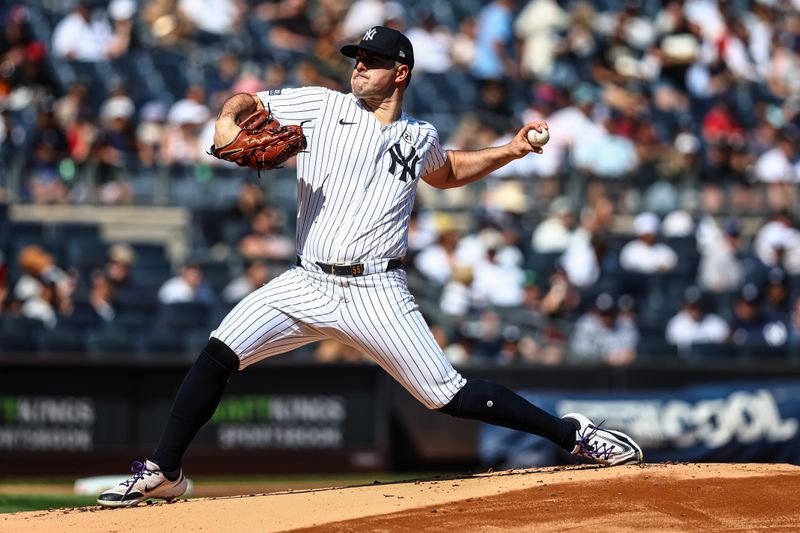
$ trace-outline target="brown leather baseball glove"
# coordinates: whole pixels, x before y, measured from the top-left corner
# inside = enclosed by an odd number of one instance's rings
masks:
[[[248,116],[239,125],[241,130],[231,142],[221,147],[211,146],[209,154],[221,159],[259,170],[268,170],[276,168],[288,159],[306,148],[307,143],[301,126],[283,126],[271,114],[268,110],[261,109]]]

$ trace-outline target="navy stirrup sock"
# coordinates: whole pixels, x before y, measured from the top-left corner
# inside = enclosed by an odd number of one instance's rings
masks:
[[[198,431],[211,418],[221,399],[230,376],[239,367],[239,360],[235,353],[222,342],[214,338],[210,338],[208,343],[184,379],[174,401],[171,412],[157,449],[152,459],[169,478],[169,474],[176,475],[180,468],[183,455]]]
[[[473,419],[545,437],[568,451],[572,451],[575,445],[576,435],[576,426],[570,422],[549,414],[502,385],[484,380],[469,380],[449,403],[437,410],[455,417]]]

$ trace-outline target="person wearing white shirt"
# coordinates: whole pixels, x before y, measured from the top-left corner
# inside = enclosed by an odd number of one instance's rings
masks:
[[[525,297],[523,287],[525,275],[521,268],[512,262],[502,260],[500,253],[503,249],[502,236],[498,233],[487,233],[493,237],[485,237],[486,252],[482,259],[476,262],[473,268],[474,280],[472,284],[473,300],[478,303],[482,303],[495,306],[513,306],[520,305]]]
[[[652,213],[641,213],[634,220],[633,226],[637,238],[627,243],[620,252],[620,265],[625,270],[645,274],[671,271],[676,267],[678,258],[676,253],[667,245],[655,242],[659,226],[658,217]]]
[[[558,197],[550,204],[548,217],[537,226],[532,237],[532,247],[534,252],[541,253],[561,252],[567,249],[573,234],[572,229],[574,222],[573,205],[567,197]]]
[[[91,62],[102,61],[108,57],[109,48],[113,35],[112,27],[107,19],[103,16],[92,17],[91,3],[82,1],[77,4],[74,11],[59,22],[54,29],[52,43],[54,56],[74,61]]]
[[[161,304],[167,304],[191,302],[205,303],[211,305],[214,301],[215,297],[211,288],[203,279],[203,273],[201,267],[196,264],[188,263],[182,267],[180,274],[169,279],[161,286],[158,292],[158,299]]]
[[[681,351],[687,350],[691,344],[724,343],[729,335],[729,327],[725,320],[713,313],[707,313],[702,309],[701,292],[697,287],[691,287],[685,292],[683,308],[668,321],[665,334],[666,340],[669,344],[677,345]]]
[[[737,255],[740,242],[740,232],[738,224],[734,218],[726,221],[721,231],[710,216],[702,221],[702,230],[698,232],[698,246],[701,256],[698,270],[697,283],[701,289],[719,293],[730,291],[740,286],[744,277],[743,267]]]
[[[459,232],[453,228],[441,232],[437,243],[429,246],[425,248],[415,257],[414,262],[416,269],[427,279],[438,285],[444,285],[450,278],[457,262],[455,254],[459,239]]]
[[[452,37],[447,28],[438,24],[434,12],[430,11],[420,16],[419,25],[412,28],[407,32],[407,36],[412,43],[414,49],[417,53],[415,67],[422,72],[445,73],[451,69],[452,65],[451,53]]]
[[[800,170],[793,163],[797,154],[792,136],[786,130],[779,133],[776,146],[760,155],[755,164],[754,173],[757,180],[767,183],[795,183],[800,181]]]

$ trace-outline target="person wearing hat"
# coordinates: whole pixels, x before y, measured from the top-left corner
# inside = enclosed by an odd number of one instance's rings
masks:
[[[738,221],[734,218],[730,218],[724,222],[721,232],[713,220],[709,224],[711,233],[706,238],[698,239],[698,248],[701,256],[699,264],[697,282],[700,289],[716,293],[722,293],[734,290],[740,286],[744,277],[744,269],[739,256],[739,250],[741,241]]]
[[[788,332],[785,324],[778,317],[767,311],[764,307],[763,295],[757,286],[751,283],[747,283],[742,287],[733,304],[733,316],[729,322],[730,333],[729,341],[738,346],[760,347],[773,346],[782,346],[787,342]]]
[[[437,189],[460,187],[476,181],[512,161],[543,150],[527,141],[527,132],[547,130],[545,121],[526,123],[507,144],[475,151],[444,151],[435,127],[404,112],[403,102],[414,65],[414,49],[406,36],[393,28],[377,26],[368,29],[357,44],[343,46],[340,52],[354,60],[349,95],[316,86],[233,95],[223,106],[215,123],[214,144],[223,148],[240,132],[239,122],[257,110],[266,108],[281,124],[301,126],[308,142],[305,150],[297,155],[297,229],[295,266],[244,298],[220,323],[185,378],[152,459],[134,462],[134,476],[99,496],[98,503],[107,506],[131,506],[152,497],[174,499],[184,493],[187,484],[181,470],[182,457],[198,430],[212,417],[232,372],[301,346],[332,337],[354,347],[381,366],[427,408],[456,417],[475,419],[543,436],[568,451],[606,465],[642,462],[643,452],[628,436],[598,427],[586,417],[575,412],[560,418],[543,411],[501,384],[465,378],[453,368],[425,322],[401,271],[407,247],[408,224],[420,178]]]
[[[537,226],[532,237],[532,247],[534,252],[541,253],[564,252],[570,243],[575,218],[574,207],[570,199],[566,197],[558,197],[551,202],[548,209],[548,217]]]
[[[569,341],[567,360],[574,363],[587,363],[591,364],[602,363],[614,366],[623,366],[629,364],[635,360],[639,333],[634,323],[629,316],[621,316],[619,312],[619,306],[611,294],[605,292],[598,295],[591,309],[577,320]]]
[[[675,268],[678,258],[674,250],[665,244],[656,242],[660,223],[658,218],[654,213],[645,212],[636,216],[633,223],[633,227],[636,238],[625,245],[620,252],[620,264],[623,269],[642,274],[649,274],[659,272],[667,272]]]
[[[725,343],[729,334],[728,324],[718,315],[707,312],[702,298],[702,294],[699,288],[692,286],[685,290],[682,309],[668,321],[665,333],[666,341],[670,344],[677,345],[680,351],[687,351],[692,344],[699,343],[705,344],[712,343]]]

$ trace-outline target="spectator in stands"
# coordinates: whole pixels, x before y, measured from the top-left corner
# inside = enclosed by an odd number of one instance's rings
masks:
[[[57,325],[57,314],[71,307],[76,285],[75,279],[67,274],[57,266],[52,256],[39,245],[30,245],[21,249],[18,257],[18,261],[22,274],[15,284],[12,295],[20,304],[20,311],[23,316],[40,320],[47,328],[52,329]]]
[[[581,210],[580,225],[574,232],[567,248],[559,260],[560,264],[572,285],[580,288],[590,287],[598,280],[605,262],[608,249],[607,237],[614,214],[614,204],[606,198],[601,196],[596,199],[592,205],[586,206]]]
[[[557,266],[553,273],[548,277],[547,287],[542,296],[538,306],[538,311],[546,317],[562,319],[572,318],[573,311],[577,308],[580,299],[578,293],[570,283],[565,271],[561,268]]]
[[[62,161],[69,156],[69,146],[65,132],[56,123],[54,111],[51,106],[46,106],[39,109],[36,121],[36,126],[29,144],[30,148],[27,156],[30,174],[26,184],[30,198],[33,202],[45,204],[54,203],[67,203],[69,194],[69,189],[61,177],[60,168]]]
[[[577,321],[570,339],[566,361],[576,363],[603,363],[615,366],[621,366],[629,364],[635,360],[639,334],[635,324],[628,319],[618,317],[618,310],[613,297],[607,293],[601,293],[595,300],[594,307]]]
[[[559,47],[561,39],[559,34],[570,26],[570,14],[562,8],[556,0],[529,0],[514,21],[514,28],[516,36],[523,41],[521,57],[522,74],[540,79],[547,77],[551,72],[555,56],[560,51]]]
[[[135,280],[133,279],[132,270],[136,260],[136,255],[134,250],[128,243],[114,243],[109,248],[107,254],[107,259],[103,271],[104,276],[115,291],[121,288],[132,288],[136,286]]]
[[[756,256],[766,268],[775,267],[781,267],[791,274],[800,273],[800,233],[794,226],[794,215],[787,210],[782,210],[772,214],[772,219],[763,226],[756,235],[753,244],[753,248]]]
[[[777,208],[790,208],[794,206],[795,188],[800,179],[800,167],[797,163],[798,151],[797,146],[800,136],[796,127],[792,126],[784,128],[778,132],[776,145],[762,154],[755,163],[754,173],[757,180],[768,184],[768,193],[770,200],[770,206]]]
[[[698,230],[698,247],[701,257],[698,269],[698,286],[703,290],[718,293],[724,293],[734,290],[740,286],[744,278],[743,267],[738,256],[740,244],[740,229],[737,220],[733,218],[726,220],[721,232],[711,217],[701,223],[708,230]]]
[[[72,126],[78,119],[81,114],[91,114],[91,104],[89,100],[88,88],[86,84],[81,82],[75,82],[69,86],[66,94],[54,102],[54,112],[58,124],[62,129],[66,130]]]
[[[416,25],[412,26],[406,33],[415,51],[415,67],[419,72],[446,73],[452,68],[451,50],[452,44],[452,35],[447,27],[439,24],[436,18],[435,11],[430,8],[422,8],[417,15]]]
[[[650,51],[650,55],[656,62],[659,68],[660,79],[665,81],[683,92],[686,88],[687,73],[692,65],[697,60],[701,50],[701,29],[686,17],[683,0],[667,2],[656,16],[656,25],[660,34],[655,45]]]
[[[485,305],[509,307],[521,304],[524,297],[523,291],[524,273],[518,265],[511,261],[502,261],[499,255],[503,246],[503,239],[501,234],[496,232],[485,232],[483,237],[486,250],[482,259],[476,262],[473,268],[474,280],[472,284],[473,300],[480,305]]]
[[[88,300],[92,308],[101,319],[106,322],[111,322],[117,314],[114,305],[114,298],[115,286],[103,271],[94,271],[91,277],[91,287],[88,296]]]
[[[446,215],[440,215],[435,225],[439,236],[436,243],[424,249],[415,257],[414,264],[423,277],[436,284],[442,286],[451,278],[453,270],[459,263],[456,255],[460,234],[451,218]]]
[[[683,307],[667,324],[665,335],[668,344],[677,345],[680,351],[687,351],[691,344],[725,343],[729,335],[729,326],[722,317],[706,311],[700,289],[694,286],[689,288],[684,292]]]
[[[573,144],[573,160],[576,167],[596,177],[617,179],[625,177],[634,171],[640,164],[639,154],[637,154],[637,148],[631,140],[622,136],[613,133],[614,127],[612,113],[606,120],[596,124],[593,128],[577,135]],[[645,144],[640,137],[639,151],[644,152]]]
[[[127,179],[127,172],[138,170],[139,156],[138,142],[133,124],[135,105],[131,98],[121,90],[106,101],[101,110],[101,129],[93,152],[99,163],[98,173],[101,185],[99,195],[102,202],[108,204],[128,204],[133,202],[133,191]]]
[[[216,302],[216,296],[211,287],[204,279],[202,267],[199,263],[192,262],[188,262],[181,267],[179,274],[167,280],[161,287],[158,292],[158,299],[161,304],[168,304],[186,302],[194,302],[201,303],[211,306]]]
[[[791,306],[789,280],[785,271],[780,268],[771,268],[767,275],[767,282],[764,291],[765,298],[764,305],[764,310],[767,315],[777,318],[784,323],[788,324],[790,320]]]
[[[412,262],[417,253],[433,244],[437,238],[437,234],[433,226],[434,217],[432,212],[419,207],[419,202],[417,202],[417,206],[411,211],[408,229],[408,251],[405,260]]]
[[[295,247],[293,240],[281,233],[282,219],[282,213],[277,208],[264,208],[255,213],[250,221],[251,226],[250,232],[239,241],[239,252],[244,258],[251,259],[280,260],[289,260],[293,258]]]
[[[405,11],[401,3],[394,2],[390,0],[356,0],[351,5],[345,16],[341,26],[341,37],[345,40],[353,40],[358,38],[368,29],[374,26],[383,25],[389,20],[403,19]]]
[[[659,226],[658,216],[645,212],[636,216],[632,225],[637,238],[624,245],[620,253],[620,264],[623,269],[633,272],[645,274],[670,271],[676,267],[678,257],[668,245],[656,242]]]
[[[47,54],[45,44],[36,39],[30,26],[28,9],[22,5],[14,5],[5,14],[4,25],[0,34],[0,63],[3,67],[0,71],[0,101],[6,95],[17,89],[25,90],[30,87],[42,87],[51,90],[56,86],[48,73],[46,58]],[[17,96],[21,96],[21,92],[17,92]]]
[[[166,126],[166,107],[162,102],[156,101],[151,101],[142,106],[140,113],[140,119],[136,131],[137,144],[139,148],[139,158],[142,166],[146,168],[151,168],[163,162],[161,151],[164,141]]]
[[[742,288],[733,305],[733,317],[730,322],[730,342],[738,346],[781,346],[787,341],[788,331],[786,325],[777,317],[766,311],[763,306],[763,297],[756,286],[748,283]]]
[[[69,60],[88,62],[97,62],[107,59],[114,50],[110,49],[113,35],[113,31],[104,11],[98,10],[93,13],[93,3],[85,0],[79,0],[76,5],[74,11],[59,22],[53,32],[53,51],[56,56]]]
[[[565,251],[569,245],[572,237],[572,228],[575,222],[574,209],[572,202],[567,197],[559,197],[551,202],[548,209],[548,218],[541,222],[534,231],[532,238],[532,248],[535,253],[548,253]]]
[[[472,17],[467,17],[460,22],[458,30],[453,36],[451,49],[453,66],[463,70],[468,70],[475,61],[477,45],[476,44],[476,20]]]
[[[493,0],[478,13],[476,35],[476,55],[471,70],[473,75],[480,80],[492,80],[499,81],[505,78],[515,78],[519,76],[519,64],[517,59],[514,55],[513,44],[514,39],[513,30],[513,11],[517,0]]]
[[[241,28],[244,15],[244,4],[233,0],[178,0],[177,5],[179,11],[183,18],[189,22],[194,29],[193,39],[205,43],[217,43],[222,37],[232,35]]]
[[[133,27],[134,25],[134,17],[137,7],[135,0],[111,0],[108,6],[108,14],[111,20],[112,26],[112,37],[107,50],[107,54],[111,59],[121,57],[128,53],[131,48],[134,41]]]
[[[796,350],[800,347],[800,298],[796,298],[793,302],[789,325],[789,337],[788,341],[792,347]]]
[[[144,7],[143,18],[150,32],[158,45],[169,47],[186,44],[186,40],[194,27],[190,19],[177,6],[179,0],[149,0]]]
[[[222,301],[228,304],[233,304],[237,303],[250,293],[264,285],[269,281],[269,270],[267,265],[264,261],[258,260],[253,260],[246,263],[244,272],[229,282],[222,291]]]
[[[272,51],[283,50],[294,52],[307,53],[311,52],[317,38],[317,34],[309,15],[309,0],[282,0],[277,15],[273,20],[268,35],[269,44]]]
[[[602,128],[593,121],[595,105],[601,98],[598,89],[592,85],[583,82],[568,93],[571,105],[562,106],[551,115],[547,120],[550,130],[559,134],[554,133],[542,157],[553,162],[548,165],[557,171],[563,168],[567,150],[571,150],[578,138],[587,135],[603,134]]]
[[[164,134],[161,158],[165,165],[173,166],[180,170],[191,169],[196,163],[205,159],[208,147],[201,142],[200,135],[201,130],[211,117],[211,113],[205,102],[205,89],[200,85],[196,84],[188,87],[183,98],[174,103],[170,108],[167,115],[167,125]]]
[[[233,91],[234,86],[240,79],[242,72],[242,67],[241,62],[237,56],[231,53],[223,53],[217,61],[216,67],[209,75],[205,81],[204,93],[209,95],[209,107],[212,109],[219,109],[226,99],[231,96],[234,92],[244,92],[242,91]],[[256,88],[257,92],[261,88]]]
[[[457,320],[463,319],[473,307],[473,300],[471,287],[473,282],[473,273],[471,267],[456,265],[449,280],[444,286],[439,303],[441,310],[447,315]]]

